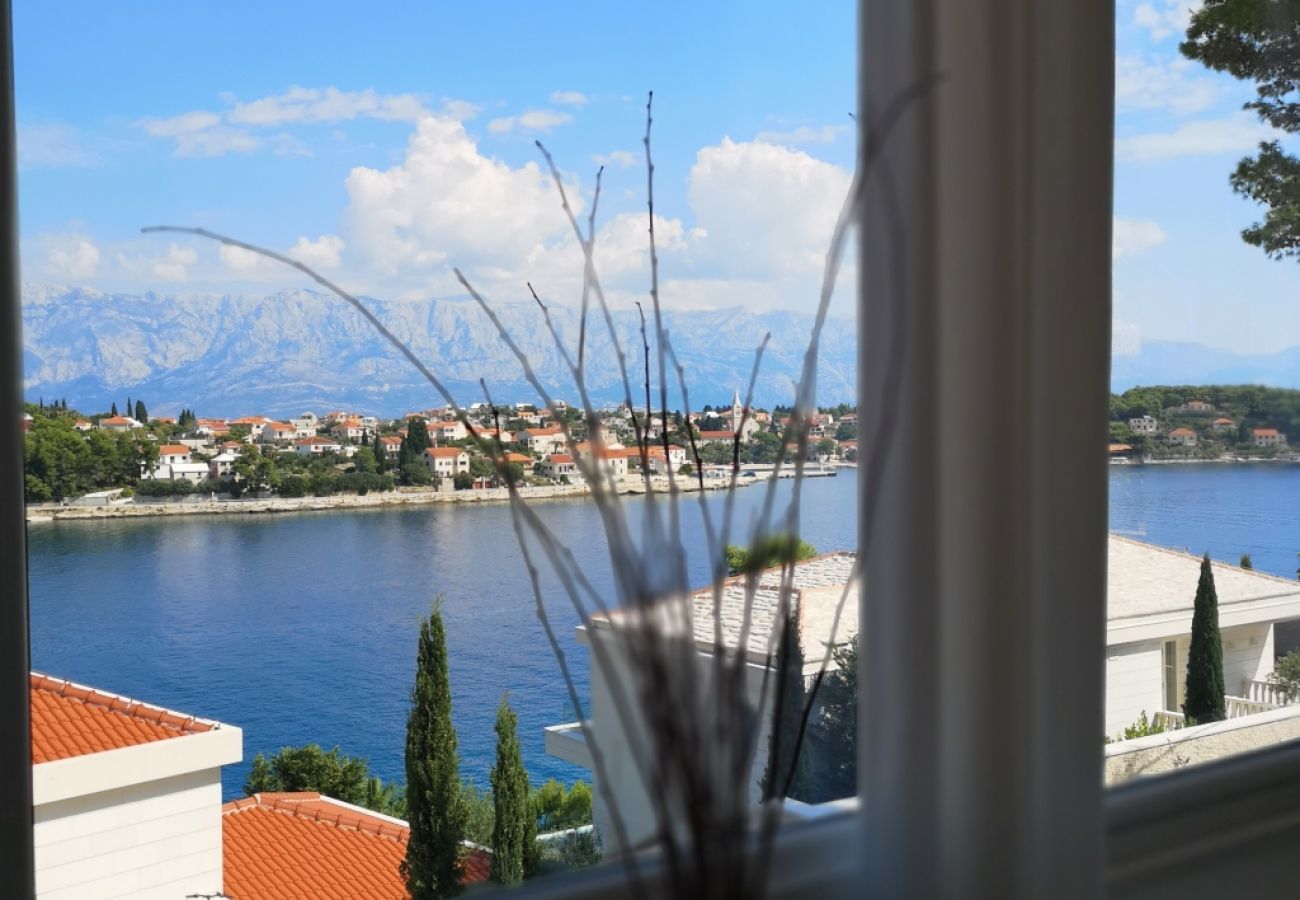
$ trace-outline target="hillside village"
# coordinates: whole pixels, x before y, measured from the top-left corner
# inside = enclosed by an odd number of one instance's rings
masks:
[[[1159,461],[1300,459],[1292,445],[1300,443],[1300,391],[1235,385],[1231,387],[1175,387],[1135,388],[1120,395],[1112,395],[1109,452],[1113,462]]]
[[[493,409],[481,402],[461,410],[445,407],[410,412],[394,420],[354,411],[307,412],[283,422],[259,414],[232,418],[201,417],[189,408],[174,416],[150,416],[143,402],[127,400],[126,410],[84,416],[63,402],[29,405],[23,423],[26,434],[26,494],[29,502],[67,501],[88,497],[106,502],[124,497],[165,498],[199,495],[300,497],[406,489],[471,490],[506,486],[582,485],[598,471],[616,483],[632,478],[679,476],[728,476],[736,463],[771,467],[781,454],[782,435],[790,424],[790,410],[748,409],[734,393],[730,404],[684,416],[678,412],[647,414],[624,404],[599,411],[594,435],[581,411],[560,400],[551,411],[526,402]],[[856,463],[856,409],[842,406],[814,413],[807,421],[807,458],[818,463]]]

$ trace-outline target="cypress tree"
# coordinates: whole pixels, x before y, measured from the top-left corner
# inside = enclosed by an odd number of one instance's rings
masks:
[[[495,728],[497,737],[496,762],[491,774],[494,814],[492,846],[491,880],[503,884],[516,884],[533,871],[536,861],[536,842],[537,820],[533,812],[527,773],[523,765],[517,733],[517,718],[504,695],[499,706]]]
[[[1239,566],[1244,569],[1253,570],[1253,562],[1249,553],[1242,553],[1240,559]]]
[[[378,433],[376,433],[373,444],[373,449],[376,462],[376,473],[381,475],[385,473],[387,466],[386,454],[384,445]]]
[[[803,672],[804,666],[804,654],[799,640],[796,611],[791,610],[781,637],[781,644],[778,657],[778,673],[780,677],[781,709],[779,722],[775,720],[775,704],[773,712],[774,719],[770,736],[768,760],[762,783],[762,796],[768,799],[787,796],[785,786],[793,762],[796,772],[790,784],[788,796],[797,799],[805,797],[808,778],[807,754],[801,752],[795,757],[798,746],[798,731],[806,698]]]
[[[119,415],[117,406],[115,402],[111,403],[110,416],[115,417]]]
[[[132,417],[133,415],[134,406],[128,394],[123,414],[125,416]]]
[[[426,423],[421,419],[410,419],[408,426],[408,439],[412,452],[412,457],[418,459],[424,450],[432,446]]]
[[[405,758],[410,833],[402,873],[413,900],[426,900],[454,896],[460,892],[459,859],[466,826],[466,812],[460,793],[456,736],[451,719],[451,698],[445,632],[437,600],[428,618],[421,621],[418,645],[417,668],[408,719]]]
[[[146,407],[142,400],[137,400],[135,403],[135,413],[134,417],[140,422],[145,423],[148,421],[148,416]]]
[[[1218,622],[1217,597],[1210,559],[1207,553],[1202,559],[1200,576],[1195,597],[1190,646],[1188,654],[1184,709],[1185,716],[1199,724],[1221,721],[1226,718],[1225,691],[1222,658],[1222,645]]]

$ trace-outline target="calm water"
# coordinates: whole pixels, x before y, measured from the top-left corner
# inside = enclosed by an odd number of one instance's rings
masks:
[[[237,796],[254,753],[312,741],[366,757],[384,779],[402,779],[404,728],[418,620],[436,595],[443,596],[463,775],[485,784],[494,753],[494,711],[504,691],[517,709],[526,763],[534,779],[583,777],[585,773],[545,755],[542,727],[567,720],[566,694],[540,625],[505,506],[440,506],[405,509],[314,513],[263,518],[223,517],[43,525],[30,529],[32,654],[36,669],[242,727],[246,763],[225,769],[226,794]],[[1250,551],[1257,568],[1292,577],[1300,544],[1300,466],[1112,467],[1112,529],[1151,541],[1231,559]],[[811,479],[804,485],[803,537],[823,551],[854,546],[856,474],[848,469],[835,479]],[[551,528],[570,545],[596,587],[612,596],[610,565],[595,508],[586,502],[558,501],[537,507]],[[547,606],[585,699],[586,653],[572,638],[577,618],[554,583],[547,582]],[[704,546],[702,522],[693,501],[684,505],[683,535],[687,547]],[[762,501],[763,487],[751,487],[737,494],[738,522],[746,522]],[[705,558],[691,559],[693,582],[706,583]],[[791,484],[777,486],[779,498],[787,497]],[[634,516],[642,501],[629,501]]]

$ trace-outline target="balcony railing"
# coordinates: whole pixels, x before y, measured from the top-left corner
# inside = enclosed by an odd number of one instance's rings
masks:
[[[1243,687],[1243,696],[1247,699],[1253,701],[1273,704],[1275,706],[1282,706],[1294,704],[1299,699],[1294,696],[1285,688],[1271,682],[1258,680],[1245,680]]]

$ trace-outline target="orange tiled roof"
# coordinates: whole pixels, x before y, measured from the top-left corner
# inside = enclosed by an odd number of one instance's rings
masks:
[[[216,724],[116,695],[104,692],[35,672],[30,675],[31,741],[33,765],[152,742],[211,730]]]
[[[184,445],[166,444],[159,447],[159,451],[160,455],[184,455],[188,456],[190,453],[190,448]]]
[[[464,453],[461,449],[453,447],[446,448],[436,447],[431,447],[424,451],[426,455],[435,458],[454,458]]]
[[[112,417],[101,419],[100,425],[128,425],[132,424],[133,420],[123,416],[119,415]]]
[[[299,898],[344,898],[362,900],[409,897],[398,869],[405,857],[409,826],[312,792],[293,793],[262,793],[222,806],[224,892],[241,900],[295,900]],[[487,852],[474,848],[467,853],[462,870],[462,884],[486,881],[491,867]]]
[[[1253,428],[1253,434],[1257,436],[1277,436],[1280,432],[1274,428]]]

